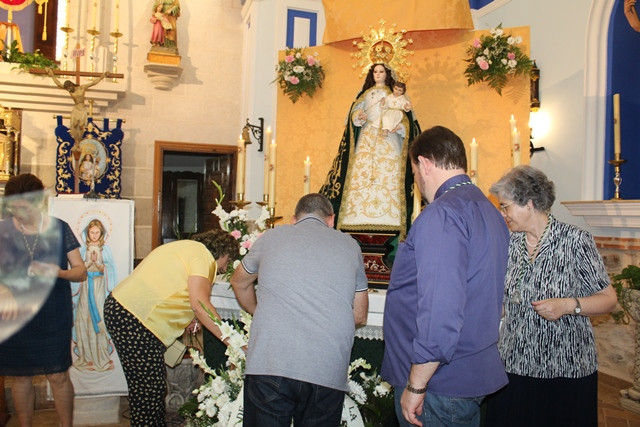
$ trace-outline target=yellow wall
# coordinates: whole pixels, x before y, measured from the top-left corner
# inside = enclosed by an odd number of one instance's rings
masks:
[[[464,76],[466,49],[473,39],[486,31],[445,30],[407,33],[406,38],[413,38],[413,44],[406,46],[415,53],[410,58],[410,79],[407,84],[407,94],[411,100],[417,118],[423,131],[435,125],[446,126],[458,134],[468,147],[474,136],[478,143],[478,185],[486,194],[491,184],[498,180],[512,165],[510,145],[509,118],[513,113],[522,136],[522,163],[528,163],[529,79],[524,77],[511,79],[500,95],[483,83],[468,87]],[[287,223],[303,190],[303,163],[307,155],[312,159],[311,191],[316,191],[321,187],[330,168],[343,132],[347,113],[355,96],[362,86],[364,79],[359,77],[359,70],[352,67],[356,61],[349,55],[357,50],[351,42],[339,42],[331,45],[309,48],[307,53],[318,52],[326,77],[322,88],[317,91],[313,98],[303,97],[294,104],[279,91],[277,100],[276,137],[278,148],[276,182],[276,214],[285,217],[283,222]],[[523,38],[524,51],[528,53],[529,39],[529,27],[515,27],[505,31]]]

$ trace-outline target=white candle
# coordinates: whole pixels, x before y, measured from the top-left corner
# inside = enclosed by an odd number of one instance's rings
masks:
[[[516,121],[513,114],[512,113],[509,121],[510,127],[509,126],[509,131],[511,134],[516,126]]]
[[[269,194],[268,208],[275,208],[276,177],[276,150],[277,146],[275,140],[273,140],[270,146],[269,157]]]
[[[92,19],[92,29],[94,30],[96,29],[97,17],[98,4],[98,0],[94,0],[93,4]]]
[[[309,194],[310,192],[310,178],[311,164],[309,156],[308,155],[306,159],[304,162],[304,169],[303,190],[303,195]]]
[[[117,0],[115,2],[115,13],[114,11],[115,17],[114,15],[115,27],[114,32],[119,32],[119,6],[120,2],[121,1]]]
[[[614,154],[618,156],[621,152],[621,140],[620,127],[621,123],[620,122],[620,94],[613,94],[613,107],[614,129]]]
[[[245,162],[245,147],[243,138],[240,136],[237,142],[238,153],[237,156],[236,179],[236,193],[244,193],[244,184]]]
[[[516,128],[515,127],[511,134],[512,136],[512,155],[513,165],[514,167],[519,165],[520,163],[520,131]]]
[[[267,149],[263,149],[264,153],[263,186],[263,195],[269,195],[269,158]],[[265,137],[262,142],[270,145],[272,132],[270,126],[266,129]]]
[[[474,136],[470,145],[470,174],[471,180],[473,184],[477,184],[478,166],[478,145]]]
[[[413,223],[419,214],[420,214],[421,210],[421,196],[418,185],[414,177],[413,192],[413,210],[411,218]]]
[[[65,20],[65,25],[63,25],[67,28],[69,27],[69,23],[70,5],[70,0],[66,0]]]

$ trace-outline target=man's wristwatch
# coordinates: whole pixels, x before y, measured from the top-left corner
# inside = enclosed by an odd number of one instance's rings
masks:
[[[425,393],[427,389],[426,384],[424,388],[418,389],[412,387],[409,382],[408,382],[406,386],[406,390],[412,393],[417,394],[423,394]]]
[[[578,298],[574,298],[577,304],[575,308],[574,309],[574,314],[576,315],[580,315],[581,311],[582,311],[580,303]]]

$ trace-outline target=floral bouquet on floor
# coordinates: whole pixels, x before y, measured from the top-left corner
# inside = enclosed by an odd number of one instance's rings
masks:
[[[469,86],[482,82],[486,82],[501,95],[502,90],[506,84],[508,76],[528,75],[532,68],[532,62],[529,58],[518,46],[522,41],[521,36],[506,35],[500,24],[496,28],[490,29],[490,35],[484,35],[473,41],[472,45],[467,48],[467,57],[464,61],[468,64],[464,73]]]
[[[394,392],[390,384],[383,380],[375,370],[370,376],[364,372],[371,370],[371,365],[361,358],[359,358],[351,363],[349,367],[349,385],[350,391],[348,395],[357,405],[362,424],[366,427],[383,427],[395,424]],[[346,401],[343,407],[342,421],[341,426],[348,426],[358,418],[358,415],[349,410],[349,406]]]
[[[221,329],[223,340],[228,338],[229,342],[225,354],[228,358],[225,369],[216,371],[210,368],[201,354],[193,348],[189,350],[192,358],[193,364],[200,367],[208,377],[205,384],[193,391],[194,397],[182,406],[179,413],[187,420],[186,427],[193,427],[218,426],[222,427],[242,425],[242,410],[243,396],[242,391],[246,357],[244,349],[248,344],[252,316],[241,310],[239,322],[235,318],[230,322],[217,320],[210,312],[210,316]]]
[[[225,280],[229,279],[239,264],[241,259],[245,256],[255,240],[266,230],[266,221],[269,217],[269,210],[264,206],[258,219],[254,221],[248,219],[248,211],[243,208],[241,209],[236,208],[227,213],[222,206],[222,202],[225,196],[220,185],[216,181],[212,181],[219,193],[219,198],[216,199],[216,208],[211,212],[219,218],[220,227],[231,234],[240,244],[240,256],[233,264],[229,264],[226,271],[217,273],[222,275]]]
[[[275,80],[283,91],[291,100],[294,104],[305,93],[311,98],[317,89],[321,88],[325,73],[320,63],[317,51],[312,55],[307,55],[302,48],[286,48],[285,53],[285,58],[278,63],[276,67],[277,76]]]

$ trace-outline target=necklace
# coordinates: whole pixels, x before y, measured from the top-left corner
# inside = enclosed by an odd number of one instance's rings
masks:
[[[522,300],[521,289],[525,274],[527,269],[526,265],[527,261],[532,265],[539,250],[541,243],[546,235],[550,225],[550,218],[551,217],[547,216],[547,223],[536,245],[534,246],[529,244],[529,243],[526,239],[526,234],[524,240],[525,244],[524,249],[527,250],[526,245],[534,247],[533,251],[529,257],[524,257],[523,262],[521,266],[521,271],[519,276],[517,285],[515,290],[510,296],[511,303],[520,304]]]
[[[25,234],[25,228],[23,223],[19,223],[20,227],[20,231],[22,235],[25,245],[30,256],[31,263],[35,262],[34,261],[34,257],[40,234],[42,229],[43,221],[43,215],[40,215],[40,220],[37,231],[34,241],[33,246],[29,244]],[[27,275],[31,277],[35,275],[31,270],[31,264],[27,270]]]
[[[472,185],[473,183],[470,181],[465,181],[467,182],[463,182],[459,183],[447,188],[444,192],[443,195],[450,191],[451,190],[458,188],[462,186],[468,185]]]
[[[532,247],[536,247],[536,245],[529,243],[528,239],[525,233],[525,241],[527,246]]]

